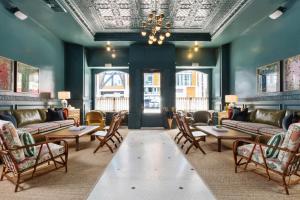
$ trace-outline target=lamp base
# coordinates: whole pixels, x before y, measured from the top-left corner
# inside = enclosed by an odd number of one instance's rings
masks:
[[[67,108],[68,104],[67,100],[63,99],[62,101],[61,99],[61,104],[63,108]]]

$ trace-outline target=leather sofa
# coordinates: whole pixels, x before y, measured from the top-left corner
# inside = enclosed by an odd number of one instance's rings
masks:
[[[45,109],[22,109],[18,110],[11,110],[1,111],[1,113],[6,112],[4,113],[8,113],[12,115],[16,118],[17,124],[17,129],[22,129],[26,130],[32,134],[34,138],[40,140],[44,134],[61,129],[74,125],[74,120],[72,119],[63,120],[59,121],[47,121],[47,110]]]
[[[277,133],[282,132],[284,131],[282,127],[282,122],[284,117],[295,112],[297,116],[300,116],[300,111],[284,110],[277,110],[261,109],[257,109],[253,111],[248,113],[248,116],[246,121],[238,121],[224,118],[221,120],[221,124],[225,127],[230,128],[244,132],[253,135],[267,135],[271,136]]]

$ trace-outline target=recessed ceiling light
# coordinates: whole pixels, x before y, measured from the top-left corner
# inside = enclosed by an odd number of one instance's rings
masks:
[[[287,9],[283,7],[279,7],[279,8],[269,15],[269,19],[270,18],[274,20],[278,19],[284,12],[284,11]]]

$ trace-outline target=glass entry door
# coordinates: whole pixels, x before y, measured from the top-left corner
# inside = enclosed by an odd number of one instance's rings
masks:
[[[162,127],[163,125],[162,119],[161,94],[161,73],[157,71],[152,71],[154,72],[144,72],[143,75],[143,104],[142,123],[142,127]]]
[[[161,97],[160,82],[161,84],[160,78],[160,74],[159,72],[155,72],[153,73],[144,73],[144,108],[143,112],[146,113],[160,113],[161,111]]]

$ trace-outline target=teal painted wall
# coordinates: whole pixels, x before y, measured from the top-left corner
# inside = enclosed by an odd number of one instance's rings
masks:
[[[299,22],[300,16],[300,1],[294,1],[295,3],[285,12],[283,16],[276,20],[270,20],[267,16],[248,29],[237,39],[232,42],[230,50],[230,92],[236,94],[241,98],[252,97],[257,95],[256,86],[256,68],[259,66],[271,63],[295,55],[300,54],[300,36],[299,38],[300,30]]]
[[[64,46],[63,42],[41,25],[37,24],[30,18],[24,21],[19,20],[12,14],[5,9],[1,3],[0,6],[0,56],[6,57],[40,68],[40,92],[51,92],[52,97],[57,97],[57,91],[64,89]]]

